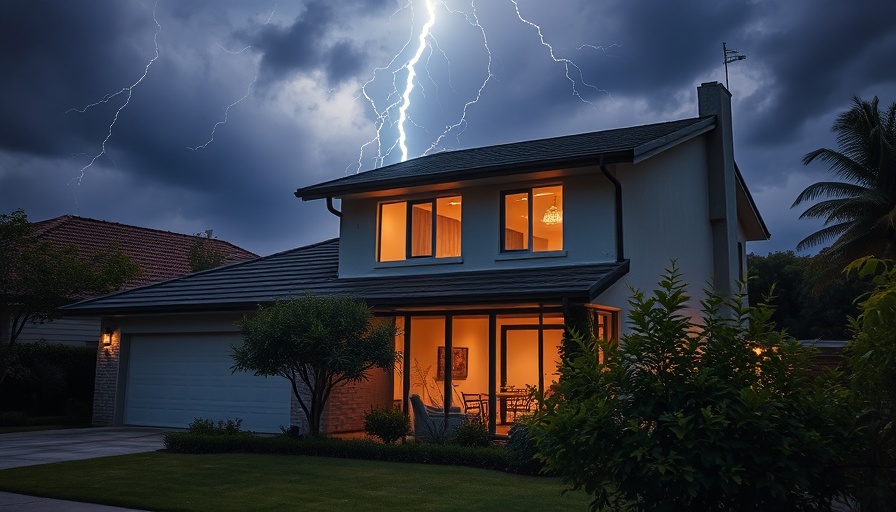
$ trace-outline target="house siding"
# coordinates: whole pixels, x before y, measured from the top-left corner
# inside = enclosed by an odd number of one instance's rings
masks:
[[[26,324],[18,338],[18,343],[38,343],[59,344],[77,346],[90,346],[96,344],[100,333],[100,319],[92,317],[88,318],[61,318],[42,324]]]
[[[687,283],[691,283],[689,290],[691,297],[690,312],[695,318],[699,311],[699,302],[703,297],[703,287],[713,276],[713,258],[712,227],[709,219],[708,180],[705,146],[705,139],[701,137],[682,144],[638,164],[616,166],[613,170],[622,185],[625,257],[631,260],[630,272],[598,298],[597,303],[621,308],[623,319],[628,313],[629,286],[644,290],[654,289],[661,273],[675,260]],[[627,332],[627,325],[623,324],[622,333]]]

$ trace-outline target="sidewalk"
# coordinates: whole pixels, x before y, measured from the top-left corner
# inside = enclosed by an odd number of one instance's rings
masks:
[[[4,492],[0,492],[0,512],[126,512],[130,511],[135,512],[142,512],[135,509],[121,508],[95,504],[51,499]]]

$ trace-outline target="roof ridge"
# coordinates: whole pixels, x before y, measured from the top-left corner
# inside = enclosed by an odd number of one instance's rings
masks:
[[[201,239],[210,240],[217,244],[225,244],[236,250],[251,254],[257,257],[259,255],[228,241],[217,238],[206,238],[199,234],[190,234],[167,230],[124,223],[75,215],[67,214],[64,215],[32,223],[33,225],[44,224],[48,224],[47,227],[39,231],[38,235],[48,233],[74,221],[82,221],[90,225],[90,223],[116,227],[143,232],[151,232],[169,236],[182,237],[189,239]]]

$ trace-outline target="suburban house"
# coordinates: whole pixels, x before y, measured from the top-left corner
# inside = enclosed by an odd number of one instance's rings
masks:
[[[367,382],[333,393],[324,419],[323,432],[359,431],[370,406],[395,403],[408,412],[410,396],[443,406],[460,406],[467,394],[481,395],[492,433],[500,433],[513,418],[508,401],[517,390],[534,387],[545,391],[556,377],[558,353],[566,319],[583,314],[595,335],[613,340],[621,334],[631,287],[650,290],[673,258],[691,285],[696,308],[705,284],[711,281],[718,292],[728,293],[745,274],[745,243],[770,236],[734,161],[730,93],[717,82],[698,87],[699,116],[669,122],[435,154],[296,190],[302,200],[321,200],[340,221],[340,237],[253,260],[67,306],[70,315],[100,315],[111,334],[99,347],[93,423],[184,427],[195,417],[218,419],[241,417],[247,429],[276,432],[281,425],[302,426],[304,420],[285,379],[230,372],[229,345],[242,342],[234,321],[276,298],[305,294],[346,294],[364,298],[381,318],[394,320],[401,330],[395,342],[403,361],[394,372],[375,372]]]
[[[57,247],[74,245],[82,256],[106,250],[113,245],[132,258],[142,269],[141,274],[124,284],[122,289],[126,290],[178,277],[191,272],[190,257],[191,248],[199,241],[207,245],[207,249],[222,255],[225,264],[257,258],[255,254],[222,240],[170,232],[70,215],[66,215],[33,223],[34,234],[40,239]],[[71,345],[97,345],[101,318],[97,317],[65,317],[43,324],[26,324],[18,338],[18,343],[36,343],[41,342]],[[9,329],[4,320],[0,318],[0,329]]]

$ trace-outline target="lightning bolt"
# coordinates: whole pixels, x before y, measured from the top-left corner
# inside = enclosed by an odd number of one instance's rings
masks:
[[[592,102],[582,97],[577,87],[577,82],[570,74],[570,68],[574,68],[581,82],[584,86],[592,89],[597,92],[609,95],[608,91],[600,89],[584,80],[584,76],[580,67],[571,60],[566,58],[556,56],[552,45],[546,41],[541,28],[538,24],[534,23],[523,17],[518,4],[517,0],[510,0],[514,7],[518,19],[525,24],[535,29],[538,35],[541,45],[548,48],[550,58],[555,62],[563,64],[566,78],[571,84],[573,94],[583,102],[588,104],[594,106]],[[595,45],[582,45],[598,49]]]
[[[407,110],[410,106],[411,102],[410,95],[413,90],[416,73],[415,67],[427,46],[427,38],[432,27],[435,23],[435,5],[433,0],[426,0],[426,4],[429,18],[423,27],[419,36],[419,42],[417,50],[413,56],[406,65],[407,73],[406,83],[404,92],[402,96],[403,100],[399,109],[399,116],[398,123],[399,137],[398,142],[401,152],[401,161],[407,161],[406,132],[404,126],[407,119]]]
[[[365,157],[374,146],[373,168],[381,167],[397,148],[400,152],[400,162],[409,159],[407,124],[411,123],[418,128],[410,113],[412,109],[412,94],[416,86],[424,89],[419,80],[418,68],[425,52],[430,51],[423,73],[438,87],[438,83],[429,72],[429,62],[437,50],[448,64],[450,78],[450,58],[440,46],[434,32],[436,24],[436,8],[443,8],[450,14],[463,16],[467,23],[479,31],[487,61],[484,78],[477,89],[475,94],[464,102],[456,121],[445,126],[443,130],[431,140],[429,146],[422,154],[428,154],[443,146],[445,138],[454,133],[458,139],[466,129],[471,109],[480,101],[486,88],[495,77],[492,71],[492,53],[489,43],[487,31],[478,18],[475,0],[471,0],[467,9],[450,8],[444,0],[424,0],[428,16],[426,22],[416,30],[417,21],[412,0],[408,0],[390,19],[402,10],[410,9],[412,15],[411,32],[403,46],[386,65],[375,68],[372,75],[360,88],[360,93],[374,112],[374,137],[360,146],[356,168],[356,173],[364,169]],[[540,25],[524,17],[516,0],[510,0],[517,20],[535,30],[541,45],[547,48],[549,57],[553,62],[563,65],[565,78],[570,82],[572,94],[581,101],[596,108],[595,104],[583,94],[586,89],[612,97],[609,92],[586,81],[582,68],[571,59],[557,55],[553,45],[547,40]],[[386,73],[392,73],[392,88],[378,102],[370,90],[381,75]],[[386,129],[397,129],[398,135],[392,144],[384,144]],[[588,48],[605,52],[618,44],[606,47],[583,43],[578,49]],[[413,46],[415,50],[408,60],[402,63],[400,59]]]
[[[117,109],[110,124],[106,135],[101,144],[101,148],[100,152],[92,156],[87,164],[82,167],[78,172],[78,176],[69,181],[68,186],[76,181],[79,186],[85,176],[85,172],[100,158],[106,155],[106,146],[113,133],[114,128],[122,111],[127,107],[132,97],[133,91],[145,78],[148,74],[151,65],[160,57],[158,41],[158,36],[162,30],[162,27],[158,21],[156,15],[158,4],[156,0],[152,13],[153,21],[157,28],[154,34],[153,39],[155,54],[145,65],[143,74],[133,83],[129,86],[124,87],[117,92],[105,95],[102,99],[93,103],[89,104],[82,108],[70,108],[66,113],[74,112],[83,113],[92,108],[107,103],[120,95],[126,95],[124,102]]]
[[[235,101],[226,106],[223,110],[224,115],[222,120],[215,123],[211,131],[209,139],[205,143],[195,146],[187,146],[187,149],[194,151],[207,148],[215,139],[216,132],[218,127],[227,123],[230,109],[243,101],[250,96],[253,86],[257,82],[260,64],[256,62],[255,74],[253,78],[247,86],[245,94]],[[236,51],[229,50],[219,43],[218,44],[219,48],[232,55],[239,55],[249,50],[252,46],[250,45]],[[273,17],[278,7],[276,2],[264,24],[267,25]]]

